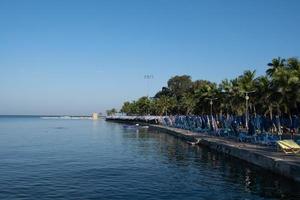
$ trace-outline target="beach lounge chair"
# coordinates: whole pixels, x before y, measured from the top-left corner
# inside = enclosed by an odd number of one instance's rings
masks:
[[[287,153],[292,153],[296,154],[300,152],[300,147],[297,143],[292,140],[280,140],[278,141],[277,142],[277,143],[280,148],[284,153],[289,154]]]
[[[261,133],[256,136],[256,143],[264,145],[275,146],[276,146],[277,141],[281,140],[280,139],[278,135],[276,135],[268,133]]]

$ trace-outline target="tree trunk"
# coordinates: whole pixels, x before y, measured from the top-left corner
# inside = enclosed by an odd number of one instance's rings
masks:
[[[273,117],[273,110],[271,105],[270,104],[269,109],[270,118],[272,121]]]
[[[277,113],[280,117],[281,115],[281,113],[279,104],[277,104]]]

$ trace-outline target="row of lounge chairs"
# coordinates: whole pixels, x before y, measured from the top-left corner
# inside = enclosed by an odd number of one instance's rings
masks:
[[[241,142],[245,142],[254,144],[265,145],[269,146],[278,147],[285,153],[291,153],[298,154],[300,151],[300,147],[295,141],[291,140],[281,140],[281,135],[271,133],[267,132],[254,131],[254,134],[249,134],[249,132],[243,131],[236,128],[232,124],[225,120],[221,123],[223,127],[218,126],[220,122],[213,118],[209,118],[208,116],[202,117],[202,123],[207,123],[199,127],[197,123],[199,123],[192,120],[197,118],[193,118],[191,119],[184,116],[176,116],[174,117],[165,117],[161,122],[162,125],[174,127],[189,130],[191,131],[204,133],[220,137],[224,137],[233,139],[237,140]],[[240,125],[241,119],[238,124]]]
[[[144,116],[111,116],[106,119],[115,119],[129,121],[136,121],[152,123],[159,124],[165,126],[178,128],[187,130],[195,132],[204,133],[220,137],[224,137],[233,139],[237,140],[241,142],[245,142],[255,144],[277,147],[286,153],[296,153],[296,154],[300,152],[300,147],[297,143],[292,140],[281,140],[281,136],[267,132],[258,131],[254,131],[254,134],[249,134],[249,132],[243,131],[238,127],[242,127],[243,119],[239,117],[239,118],[232,117],[228,119],[222,118],[216,118],[206,115],[204,116]]]

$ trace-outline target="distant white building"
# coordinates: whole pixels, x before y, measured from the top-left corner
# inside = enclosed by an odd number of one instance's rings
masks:
[[[92,116],[93,121],[94,120],[98,120],[98,113],[93,113]]]

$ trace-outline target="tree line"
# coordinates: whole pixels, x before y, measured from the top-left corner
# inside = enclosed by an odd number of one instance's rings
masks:
[[[129,102],[124,102],[120,112],[130,115],[190,115],[213,114],[243,115],[247,109],[250,114],[255,115],[257,114],[267,116],[271,118],[276,115],[287,117],[294,115],[298,115],[300,110],[300,61],[296,58],[292,58],[284,59],[279,57],[274,59],[269,63],[265,75],[257,76],[255,71],[246,70],[243,74],[231,80],[227,79],[223,80],[220,84],[206,80],[200,80],[192,81],[191,77],[187,75],[175,76],[169,79],[166,86],[156,93],[154,97],[143,96],[137,100]],[[117,112],[113,109],[108,112],[113,115],[112,111]],[[246,108],[246,97],[248,100]]]

